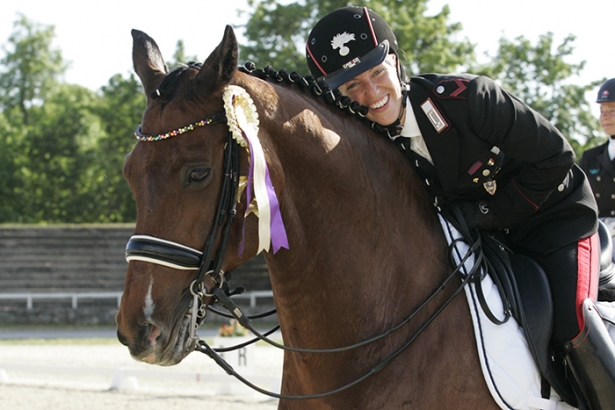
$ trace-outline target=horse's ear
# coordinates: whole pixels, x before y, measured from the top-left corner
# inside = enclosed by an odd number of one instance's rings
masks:
[[[224,36],[221,42],[205,61],[198,75],[195,79],[199,92],[210,93],[221,89],[230,82],[237,69],[238,59],[238,47],[236,38],[232,26],[226,25]]]
[[[133,63],[134,69],[141,80],[144,89],[147,96],[157,87],[161,80],[168,72],[168,70],[161,53],[155,41],[145,33],[134,29],[131,32],[133,39]]]

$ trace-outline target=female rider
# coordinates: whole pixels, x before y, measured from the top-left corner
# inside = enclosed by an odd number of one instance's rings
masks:
[[[367,119],[379,126],[406,155],[417,171],[437,207],[457,203],[470,229],[503,231],[520,253],[530,256],[546,271],[550,283],[555,314],[551,345],[558,346],[573,372],[578,390],[592,409],[615,409],[615,347],[611,340],[604,340],[597,331],[588,332],[583,313],[583,305],[586,300],[596,301],[599,245],[597,238],[597,207],[584,173],[574,164],[575,156],[571,146],[558,130],[543,117],[486,77],[471,75],[421,75],[407,79],[399,59],[397,39],[388,25],[377,13],[364,7],[345,7],[328,14],[314,26],[306,43],[306,56],[310,70],[314,77],[368,108]],[[595,350],[601,351],[599,360],[595,360]]]

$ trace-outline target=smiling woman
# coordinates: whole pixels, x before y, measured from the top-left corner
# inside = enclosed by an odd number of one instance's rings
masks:
[[[397,69],[397,56],[394,54],[389,54],[385,59],[383,63],[376,66],[359,75],[353,79],[341,85],[339,89],[342,93],[361,105],[369,108],[366,118],[374,122],[381,124],[391,124],[397,121],[402,124],[405,119],[405,113],[402,96],[402,89],[400,85]]]

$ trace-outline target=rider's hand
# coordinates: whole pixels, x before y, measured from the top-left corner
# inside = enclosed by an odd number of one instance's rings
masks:
[[[462,214],[469,228],[477,228],[480,230],[491,230],[501,228],[501,225],[486,201],[479,201],[473,202],[461,201],[458,203]]]

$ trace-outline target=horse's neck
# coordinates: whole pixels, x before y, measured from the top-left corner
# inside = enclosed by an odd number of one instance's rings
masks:
[[[279,104],[285,108],[262,122],[270,151],[272,173],[281,189],[281,207],[291,249],[267,256],[278,307],[290,316],[305,315],[306,309],[314,313],[314,322],[304,321],[308,327],[316,328],[332,318],[325,312],[334,312],[356,322],[356,327],[365,326],[365,320],[376,314],[372,306],[394,311],[410,311],[414,302],[418,303],[426,289],[433,290],[446,266],[442,234],[427,196],[403,155],[384,137],[371,133],[367,127],[356,119],[333,113],[325,117],[321,113],[329,111],[329,107],[309,106],[315,102],[299,104],[299,96],[280,96]]]

